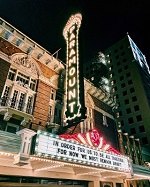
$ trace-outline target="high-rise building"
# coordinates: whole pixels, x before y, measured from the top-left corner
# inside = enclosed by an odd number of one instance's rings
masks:
[[[111,92],[114,98],[116,98],[119,105],[118,109],[116,111],[116,115],[118,127],[120,127],[123,133],[127,133],[130,135],[140,139],[142,147],[150,148],[150,116],[150,71],[145,57],[131,38],[128,34],[126,37],[110,47],[105,51],[106,58],[108,58],[109,77],[111,88]]]
[[[139,139],[141,146],[146,149],[150,149],[150,114],[150,71],[144,55],[133,41],[127,33],[127,36],[104,51],[106,63],[103,69],[104,64],[102,63],[102,59],[103,58],[99,59],[100,52],[92,62],[89,69],[89,64],[85,70],[85,76],[98,86],[106,88],[106,84],[103,84],[102,80],[108,78],[110,93],[113,97],[116,101],[117,99],[118,107],[115,111],[117,126],[117,128],[121,130],[123,134],[127,135],[132,138]],[[107,66],[108,71],[105,70]],[[104,76],[104,72],[106,72]]]

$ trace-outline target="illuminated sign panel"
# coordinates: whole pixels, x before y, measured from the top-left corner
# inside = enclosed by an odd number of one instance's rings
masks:
[[[71,123],[76,122],[80,122],[79,119],[84,118],[82,114],[83,114],[82,108],[84,108],[84,106],[81,100],[83,99],[79,96],[81,95],[80,93],[81,91],[84,92],[84,89],[80,87],[81,84],[79,83],[83,81],[83,77],[82,76],[82,80],[79,81],[79,65],[78,38],[79,30],[81,23],[82,18],[81,14],[76,14],[72,16],[71,16],[64,29],[63,34],[67,44],[67,53],[66,72],[66,110],[65,112],[66,116],[66,120],[69,124],[70,121]]]
[[[38,130],[36,139],[35,154],[35,155],[42,156],[49,158],[54,158],[57,160],[62,160],[81,164],[90,165],[98,167],[110,168],[114,170],[124,171],[129,172],[131,170],[128,158],[123,156],[107,152],[92,148],[92,147],[85,146],[74,141],[68,141],[56,135]]]

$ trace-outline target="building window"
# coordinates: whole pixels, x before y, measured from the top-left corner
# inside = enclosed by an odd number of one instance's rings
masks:
[[[21,72],[16,70],[15,68],[10,68],[8,74],[6,82],[4,89],[5,89],[2,96],[1,101],[2,99],[1,106],[5,106],[9,107],[31,114],[32,112],[32,108],[34,100],[35,93],[36,87],[37,82],[36,79],[33,79],[32,76],[28,76]]]
[[[35,79],[31,79],[30,82],[30,89],[34,91],[35,91],[36,87],[36,80]]]
[[[124,56],[125,54],[124,50],[121,54],[121,56]]]
[[[123,89],[125,87],[125,83],[122,83],[121,86]]]
[[[118,73],[121,73],[122,71],[121,67],[119,70],[118,68]]]
[[[127,95],[127,91],[123,91],[123,96]]]
[[[133,84],[132,80],[129,80],[128,83],[129,85]]]
[[[116,99],[119,99],[119,95],[117,93],[116,95]]]
[[[51,97],[50,95],[51,100],[55,100],[56,92],[52,87],[51,90]]]
[[[16,108],[17,103],[17,99],[18,91],[16,90],[14,90],[13,96],[11,102],[11,106],[12,108]]]
[[[131,108],[127,108],[126,110],[127,114],[130,114],[131,112]]]
[[[8,99],[10,87],[8,86],[6,86],[5,89],[1,102],[1,106],[5,106],[6,103]]]
[[[114,58],[119,59],[119,55],[118,55]]]
[[[136,115],[137,122],[138,122],[142,121],[142,117],[143,116],[139,115],[137,117]]]
[[[122,63],[119,62],[117,62],[117,66],[118,66]]]
[[[146,137],[142,137],[144,138],[141,138],[142,144],[144,145],[148,144],[148,141]]]
[[[135,128],[132,128],[130,129],[131,135],[136,134],[136,132]]]
[[[127,70],[128,69],[128,65],[124,66],[124,69]]]
[[[127,78],[131,76],[130,72],[129,71],[126,75]]]
[[[25,85],[27,84],[28,86],[29,82],[29,76],[27,76],[22,73],[18,72],[18,74],[16,80],[17,81],[19,81]]]
[[[18,105],[18,110],[22,111],[23,107],[23,106],[25,95],[24,93],[21,93]]]
[[[137,111],[139,111],[139,105],[135,105],[137,106],[134,106],[134,110]]]
[[[130,90],[130,93],[134,93],[135,91],[134,87],[133,89],[132,87]]]
[[[140,128],[139,129],[140,133],[145,132],[145,129],[143,125],[138,127]]]
[[[31,114],[32,114],[32,105],[33,97],[29,96],[28,98],[26,110],[26,113]]]
[[[124,57],[123,62],[126,62],[128,60],[125,58]]]
[[[120,76],[120,81],[121,81],[125,78],[123,76]]]
[[[14,78],[16,73],[16,69],[10,68],[8,75],[8,79],[14,81]]]
[[[19,126],[14,124],[10,123],[7,122],[6,128],[5,131],[13,133],[17,133],[15,132],[19,131]]]
[[[125,121],[121,120],[121,126],[124,126],[124,122]]]
[[[127,100],[124,100],[125,105],[129,104],[129,99],[125,99]]]
[[[137,97],[135,96],[133,96],[132,99],[133,102],[137,101]]]
[[[129,118],[128,119],[129,124],[132,124],[134,122],[133,117]]]

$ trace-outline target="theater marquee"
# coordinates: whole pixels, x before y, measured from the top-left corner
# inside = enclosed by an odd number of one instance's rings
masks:
[[[79,30],[81,23],[82,18],[81,14],[76,14],[71,16],[66,25],[63,32],[64,37],[66,41],[67,46],[67,50],[66,69],[66,112],[65,110],[66,118],[66,122],[74,124],[72,123],[80,122],[81,119],[85,119],[85,111],[81,109],[85,109],[83,99],[80,95],[84,93],[84,89],[82,85],[81,87],[82,80],[83,82],[83,76],[82,78],[80,74],[79,76],[80,71],[79,56],[79,47],[78,40]]]
[[[131,169],[130,166],[128,158],[124,156],[115,154],[110,152],[104,151],[87,146],[84,145],[70,140],[66,140],[56,135],[46,132],[39,130],[38,129],[37,133],[35,151],[35,155],[39,156],[43,156],[46,158],[50,158],[58,160],[66,161],[76,163],[98,167],[109,168],[114,170],[121,171],[130,172]]]

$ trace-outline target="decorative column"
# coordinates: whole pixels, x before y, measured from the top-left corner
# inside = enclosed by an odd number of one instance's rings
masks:
[[[139,139],[135,139],[136,142],[138,142],[137,145],[138,143],[137,147],[138,145],[138,156],[139,154],[138,159],[140,165],[144,165],[144,161],[142,157],[142,152],[141,148],[140,141]]]
[[[120,130],[118,130],[118,136],[119,142],[120,152],[124,155],[125,154],[124,150],[123,143],[122,131]]]
[[[19,166],[24,165],[30,163],[28,162],[30,154],[30,150],[32,141],[32,137],[37,133],[29,129],[26,128],[17,132],[15,133],[20,136],[22,141],[21,140],[20,152],[16,155],[14,157],[14,164],[19,165],[21,165]]]
[[[128,133],[124,133],[125,136],[127,141],[126,143],[127,149],[127,155],[131,158],[132,158],[130,145],[130,141],[129,138]]]
[[[133,146],[132,150],[135,164],[139,164],[137,152],[135,143],[134,136],[130,136],[130,137],[132,141]]]

